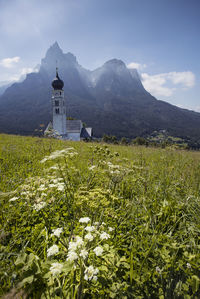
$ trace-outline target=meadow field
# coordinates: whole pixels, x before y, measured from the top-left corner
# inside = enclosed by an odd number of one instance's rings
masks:
[[[13,136],[1,134],[0,140],[0,297],[5,298],[166,298],[200,298],[199,282],[200,278],[200,152],[184,151],[167,148],[163,149],[134,146],[107,145],[99,143],[74,142],[32,137]]]

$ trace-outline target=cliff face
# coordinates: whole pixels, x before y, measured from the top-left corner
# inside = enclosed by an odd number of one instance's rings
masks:
[[[163,129],[167,129],[170,134],[176,136],[200,138],[200,114],[198,113],[179,108],[162,101],[158,101],[145,90],[138,75],[137,70],[129,70],[121,60],[113,59],[107,62],[101,67],[93,71],[86,70],[78,64],[76,57],[70,53],[64,54],[56,43],[48,49],[45,58],[42,59],[39,72],[28,74],[26,78],[23,82],[14,84],[6,89],[0,99],[0,132],[19,134],[33,134],[34,130],[39,128],[40,124],[46,125],[51,119],[51,82],[55,76],[55,69],[56,61],[59,68],[59,75],[65,83],[64,87],[67,109],[67,115],[81,120],[93,128],[95,136],[99,137],[105,134],[111,134],[120,137],[125,136],[130,138],[157,130]]]

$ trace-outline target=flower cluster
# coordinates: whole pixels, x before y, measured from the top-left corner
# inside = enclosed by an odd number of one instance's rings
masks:
[[[85,275],[84,274],[84,279],[88,281],[88,280],[92,280],[96,281],[97,279],[97,275],[99,271],[98,268],[94,268],[91,264],[90,266],[86,268],[84,273]]]
[[[51,272],[53,276],[57,275],[61,273],[63,268],[63,264],[59,263],[52,263],[50,268],[50,272]]]
[[[41,202],[34,204],[33,207],[36,211],[38,211],[45,207],[46,206],[46,202]]]
[[[53,255],[54,255],[59,252],[59,249],[57,245],[54,245],[50,247],[47,251],[47,257],[49,257]]]
[[[92,220],[88,217],[84,217],[79,219],[79,223],[84,224],[83,231],[83,237],[77,236],[73,236],[73,240],[69,242],[67,260],[68,262],[73,263],[75,262],[75,265],[78,265],[78,260],[83,259],[83,264],[85,269],[84,272],[84,279],[88,281],[92,280],[96,282],[99,270],[92,265],[87,266],[87,262],[89,261],[89,257],[92,256],[101,257],[104,252],[104,248],[98,244],[110,238],[110,235],[104,231],[100,231],[105,224],[105,223],[100,224],[99,222],[95,222],[94,225],[87,225]],[[98,246],[94,247],[94,241]],[[109,231],[113,230],[110,226]]]
[[[63,228],[59,228],[51,230],[54,232],[50,235],[53,236],[60,237],[60,235],[63,231]]]
[[[48,156],[47,156],[39,162],[44,163],[45,163],[45,162],[50,160],[54,160],[58,158],[65,157],[73,157],[79,153],[75,152],[73,147],[69,147],[67,148],[66,148],[62,150],[57,150],[52,153]]]

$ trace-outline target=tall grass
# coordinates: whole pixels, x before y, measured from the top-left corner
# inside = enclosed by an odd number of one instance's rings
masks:
[[[200,219],[199,191],[200,181],[200,156],[199,152],[179,151],[170,149],[154,149],[132,146],[107,145],[91,143],[62,141],[40,138],[0,135],[0,196],[1,202],[0,263],[1,294],[24,291],[24,296],[35,298],[198,298],[200,294],[199,286],[200,268],[200,241],[199,237]],[[85,217],[90,220],[81,222]]]

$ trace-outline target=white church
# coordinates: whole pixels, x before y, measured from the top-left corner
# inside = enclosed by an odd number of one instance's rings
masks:
[[[58,70],[56,67],[56,77],[52,82],[52,88],[53,86],[52,95],[52,102],[53,122],[50,122],[47,127],[44,133],[46,135],[48,135],[48,132],[53,131],[60,135],[62,139],[68,140],[79,141],[85,139],[91,139],[92,137],[92,128],[85,128],[81,120],[67,120],[66,111],[66,105],[64,97],[64,92],[63,88],[64,86],[64,82],[59,78],[58,74]]]

